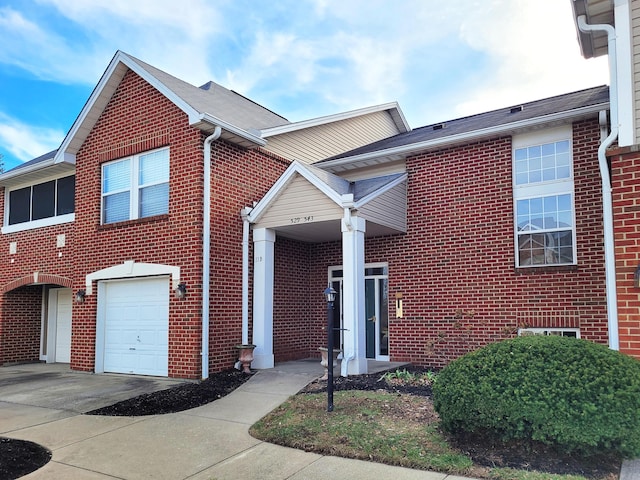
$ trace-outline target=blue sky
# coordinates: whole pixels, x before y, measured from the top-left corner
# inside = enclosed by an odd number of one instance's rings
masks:
[[[118,48],[196,86],[212,80],[249,97],[293,122],[397,100],[412,128],[608,83],[606,58],[585,60],[580,56],[569,0],[123,0],[0,0],[0,151],[7,169],[58,147]]]

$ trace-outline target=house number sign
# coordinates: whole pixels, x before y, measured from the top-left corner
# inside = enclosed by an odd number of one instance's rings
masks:
[[[302,217],[295,217],[290,219],[290,223],[293,224],[308,223],[313,221],[314,217],[312,216],[304,216]]]

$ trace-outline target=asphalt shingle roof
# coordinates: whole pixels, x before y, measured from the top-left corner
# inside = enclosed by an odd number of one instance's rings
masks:
[[[429,125],[411,130],[350,151],[326,160],[331,160],[359,155],[392,148],[435,140],[451,136],[546,116],[556,113],[574,110],[585,107],[607,103],[609,99],[609,86],[600,86],[592,88],[500,109],[488,112]]]

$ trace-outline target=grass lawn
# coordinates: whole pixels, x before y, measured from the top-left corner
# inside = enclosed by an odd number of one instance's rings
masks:
[[[249,432],[255,437],[273,443],[323,454],[371,461],[417,469],[436,471],[455,475],[504,480],[510,479],[523,480],[574,480],[587,478],[581,476],[552,474],[504,468],[492,468],[474,464],[468,456],[450,446],[439,430],[439,419],[429,397],[402,394],[379,391],[346,390],[334,392],[334,412],[326,413],[326,394],[318,393],[296,395],[254,425]],[[612,480],[618,477],[609,475],[601,478]]]

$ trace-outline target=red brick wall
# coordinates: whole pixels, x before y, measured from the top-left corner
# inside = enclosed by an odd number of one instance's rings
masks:
[[[15,288],[34,282],[34,272],[38,274],[38,282],[70,287],[67,282],[72,276],[73,269],[72,265],[74,242],[73,223],[62,224],[0,235],[0,251],[5,252],[6,260],[0,273],[0,365],[9,362],[35,361],[39,360],[40,331],[42,294],[36,299],[33,308],[37,309],[38,314],[29,314],[31,319],[37,317],[37,327],[28,322],[17,321],[25,318],[19,313],[17,318],[13,312],[13,308],[24,313],[27,303],[35,300],[29,288]],[[0,219],[4,216],[5,188],[0,190]],[[65,237],[65,247],[57,247],[57,237],[63,233]],[[16,243],[16,254],[10,254],[10,243]],[[27,343],[36,349],[34,354],[31,348],[23,348]],[[35,287],[41,293],[42,286]]]
[[[31,286],[24,286],[13,290],[3,295],[2,312],[3,321],[0,331],[0,365],[12,363],[39,361],[41,321],[41,310],[43,294],[43,288],[41,284]]]
[[[309,273],[310,251],[311,245],[278,236],[275,245],[275,256],[276,260],[274,280],[274,323],[273,328],[274,354],[276,362],[307,358],[318,354],[317,350],[314,352],[310,350],[311,346],[310,338],[312,334],[309,306],[310,297],[321,294],[310,289],[310,277]]]
[[[616,265],[617,297],[620,351],[640,358],[640,291],[633,286],[634,273],[640,262],[640,153],[636,151],[622,151],[613,155],[611,159],[612,175],[614,226]]]
[[[514,226],[511,172],[512,167],[510,138],[501,138],[412,157],[407,160],[408,182],[408,233],[404,235],[366,239],[365,262],[389,262],[390,340],[391,359],[438,367],[467,352],[489,343],[515,335],[519,326],[540,327],[579,327],[583,338],[602,343],[608,342],[603,266],[601,193],[597,162],[599,131],[597,121],[588,121],[574,124],[574,154],[578,266],[574,267],[516,269],[514,255]],[[310,291],[320,291],[327,285],[327,266],[341,264],[341,244],[313,246]],[[310,312],[313,319],[312,345],[322,344],[321,330],[325,316],[323,300],[312,295],[310,299]],[[394,297],[397,292],[403,293],[404,318],[395,318]]]
[[[129,70],[77,155],[76,236],[79,248],[75,261],[77,287],[82,288],[85,274],[130,260],[179,266],[188,291],[186,300],[171,298],[169,317],[169,376],[195,379],[201,375],[201,345],[203,146],[205,134],[189,126],[185,114],[134,73]],[[241,340],[241,250],[242,226],[239,209],[261,198],[286,167],[286,163],[259,151],[250,151],[219,141],[212,145],[212,195],[210,331],[210,368],[214,371],[230,367],[238,356],[233,346]],[[169,146],[171,167],[169,213],[158,217],[100,226],[100,165],[107,161],[165,146]],[[94,294],[74,312],[72,368],[92,370],[94,363],[96,299]]]
[[[201,132],[189,126],[186,115],[162,95],[130,70],[125,76],[78,153],[76,164],[76,244],[74,289],[84,288],[85,275],[94,271],[120,264],[128,260],[139,262],[174,265],[181,267],[181,281],[186,282],[189,293],[184,300],[178,301],[172,297],[169,316],[169,376],[195,378],[199,376],[201,368],[200,344],[201,330],[200,313],[201,277],[202,195],[203,173]],[[170,147],[170,189],[168,214],[134,221],[100,225],[101,184],[101,163],[160,147]],[[81,305],[76,305],[73,313],[72,368],[82,370],[94,369],[95,351],[96,291]]]
[[[223,142],[217,142],[212,148],[212,176],[211,289],[210,368],[214,371],[230,367],[237,359],[238,353],[234,346],[241,343],[242,337],[242,237],[243,224],[240,214],[242,208],[260,200],[288,166],[288,162],[260,150],[248,150]],[[250,252],[250,265],[254,259]],[[251,235],[249,241],[252,246]]]

